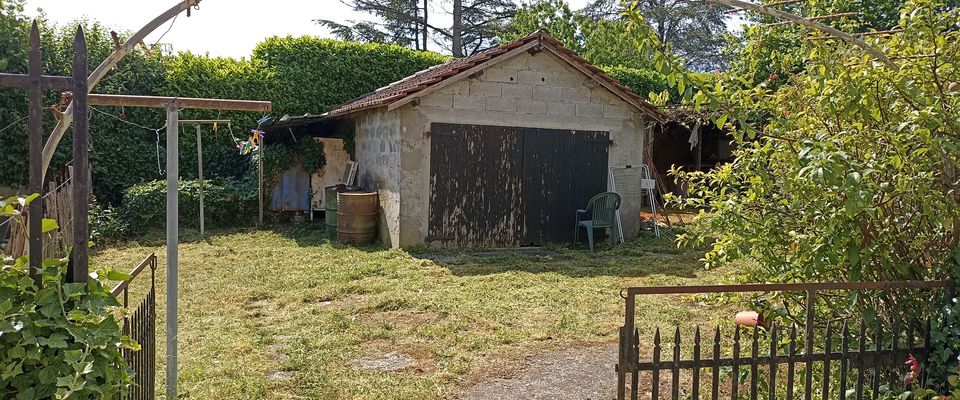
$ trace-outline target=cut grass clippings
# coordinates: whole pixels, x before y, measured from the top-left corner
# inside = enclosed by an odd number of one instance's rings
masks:
[[[558,246],[527,251],[498,251],[454,252],[421,248],[408,251],[381,247],[353,248],[332,243],[319,231],[285,229],[276,231],[219,231],[200,241],[188,232],[180,249],[179,388],[191,398],[431,399],[451,398],[469,386],[493,377],[510,377],[521,370],[524,356],[553,350],[616,342],[623,317],[622,287],[658,285],[684,285],[721,282],[725,270],[703,272],[697,251],[679,251],[670,238],[643,237],[616,248],[602,247],[595,252]],[[731,312],[695,302],[688,297],[638,297],[637,323],[642,343],[649,343],[656,325],[671,331],[676,326],[711,325],[719,319],[729,319]],[[93,260],[96,265],[128,270],[150,252],[158,253],[158,394],[163,392],[165,249],[147,240],[99,250]],[[395,372],[360,367],[380,356],[405,361]],[[142,291],[149,280],[143,275],[132,289]]]

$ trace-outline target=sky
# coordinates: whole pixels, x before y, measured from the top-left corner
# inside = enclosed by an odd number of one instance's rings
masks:
[[[198,54],[208,54],[212,56],[249,57],[257,43],[266,37],[311,35],[330,38],[329,32],[314,23],[313,19],[326,19],[340,22],[368,19],[366,15],[355,12],[338,0],[202,0],[199,10],[192,10],[190,19],[182,12],[171,28],[169,23],[158,29],[148,36],[146,42],[152,44],[158,41],[171,44],[174,51],[188,51]],[[80,18],[96,20],[117,31],[135,31],[164,11],[176,4],[178,0],[27,0],[25,9],[27,15],[38,16],[38,8],[43,9],[49,20],[59,25],[65,25]],[[571,8],[578,9],[583,7],[589,0],[568,0]],[[443,1],[432,1],[435,14],[443,13]],[[431,44],[431,50],[439,50],[435,44]]]

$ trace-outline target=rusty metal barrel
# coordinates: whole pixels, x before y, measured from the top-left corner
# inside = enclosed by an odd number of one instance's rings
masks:
[[[379,205],[378,194],[374,192],[344,192],[338,193],[337,228],[337,238],[341,243],[356,245],[364,245],[373,243],[377,237],[377,216]]]

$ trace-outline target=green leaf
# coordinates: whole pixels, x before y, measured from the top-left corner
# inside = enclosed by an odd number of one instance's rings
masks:
[[[132,276],[126,273],[114,270],[107,270],[106,275],[107,279],[111,281],[126,281],[132,279]]]
[[[715,123],[717,127],[721,127],[725,126],[729,116],[728,114],[723,114],[715,120]]]
[[[47,337],[38,337],[38,343],[43,346],[60,349],[67,348],[67,341],[66,343],[67,336],[58,333],[54,333]]]
[[[863,312],[863,317],[865,322],[869,324],[872,324],[876,319],[877,313],[876,315],[876,310],[873,308],[866,308]]]
[[[19,199],[19,202],[23,208],[27,207],[31,204],[33,200],[37,199],[39,196],[39,194],[35,193]]]
[[[76,298],[81,296],[85,294],[85,290],[87,286],[85,283],[68,283],[63,285],[63,290],[65,297],[70,298]]]
[[[56,220],[44,218],[42,221],[42,227],[41,229],[42,233],[46,233],[59,229],[59,226]]]

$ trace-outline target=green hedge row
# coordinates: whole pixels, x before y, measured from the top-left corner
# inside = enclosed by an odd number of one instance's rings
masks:
[[[203,188],[205,221],[207,227],[241,226],[252,224],[257,216],[257,206],[256,183],[252,180],[240,181],[226,180],[205,180]],[[157,180],[135,185],[124,192],[124,200],[120,219],[124,225],[123,229],[135,234],[141,234],[153,229],[164,228],[166,218],[166,181]],[[181,226],[199,228],[199,201],[200,185],[198,180],[179,181],[179,213]]]
[[[184,53],[171,57],[148,55],[138,50],[128,56],[96,86],[96,91],[102,93],[269,100],[274,104],[273,116],[323,113],[330,107],[446,60],[441,54],[415,51],[395,45],[349,43],[308,37],[274,37],[259,44],[250,59],[217,58]],[[93,184],[96,197],[106,204],[120,204],[125,189],[142,182],[164,179],[165,131],[160,129],[166,121],[162,110],[107,107],[95,107],[113,116],[95,111],[91,113]],[[181,119],[215,118],[232,119],[232,130],[222,126],[215,132],[209,127],[203,127],[204,174],[210,178],[241,179],[249,174],[250,156],[239,156],[233,139],[244,140],[261,116],[254,113],[183,110]],[[27,124],[27,100],[23,91],[3,90],[0,95],[0,142],[4,144],[0,158],[0,186],[25,187],[27,174]],[[0,10],[0,71],[26,74],[26,56],[29,20],[17,7],[1,4]],[[70,74],[74,27],[59,29],[41,20],[45,74]],[[94,68],[114,49],[108,29],[96,23],[86,23],[90,69]],[[180,169],[183,179],[196,179],[196,136],[193,127],[184,127],[180,133]],[[71,159],[71,145],[68,135],[60,144],[52,166],[62,165]],[[60,99],[56,93],[47,92],[44,104],[52,107]],[[46,112],[44,131],[49,132],[56,120]],[[150,129],[135,126],[115,119],[122,111],[127,121]]]

